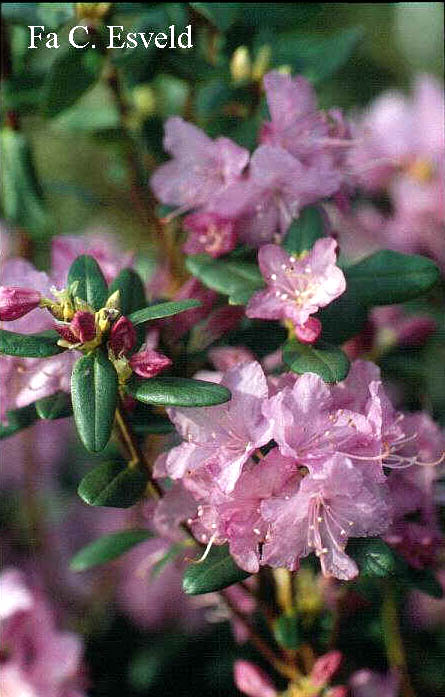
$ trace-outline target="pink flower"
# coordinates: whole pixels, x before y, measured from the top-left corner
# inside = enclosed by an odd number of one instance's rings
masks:
[[[82,649],[81,642],[75,634],[59,631],[56,627],[52,611],[46,599],[40,594],[29,589],[22,574],[14,569],[5,569],[0,576],[1,593],[2,640],[8,648],[7,653],[2,658],[2,696],[7,697],[16,697],[20,695],[32,697],[69,697],[73,695],[80,697],[84,694],[81,677]]]
[[[215,484],[227,491],[233,490],[244,463],[255,449],[268,442],[270,435],[270,428],[261,411],[263,403],[267,398],[268,390],[265,376],[259,364],[253,361],[231,369],[225,373],[221,383],[230,389],[233,398],[226,404],[207,408],[168,409],[169,416],[186,442],[168,452],[165,466],[168,475],[175,479],[186,477],[192,478],[204,468],[213,471]]]
[[[235,247],[237,243],[237,235],[234,221],[226,219],[220,218],[217,214],[208,212],[200,212],[187,215],[183,221],[183,227],[189,234],[188,238],[183,248],[185,254],[193,254],[206,253],[215,258],[232,251]]]
[[[311,671],[310,678],[314,685],[322,687],[329,683],[333,676],[338,670],[342,661],[342,655],[340,651],[333,650],[327,653],[316,660]]]
[[[387,488],[384,483],[380,484],[365,476],[365,472],[354,466],[351,461],[336,455],[323,466],[317,473],[304,476],[295,494],[277,498],[261,503],[262,516],[270,522],[269,537],[263,548],[263,563],[276,567],[284,567],[294,570],[298,569],[300,559],[312,552],[319,556],[323,574],[345,580],[353,578],[359,573],[356,564],[345,552],[346,543],[350,536],[356,537],[378,535],[385,531],[391,521],[392,512]]]
[[[0,282],[2,286],[9,287],[21,287],[25,279],[28,287],[33,289],[35,294],[32,299],[34,303],[34,308],[38,306],[37,297],[37,293],[41,297],[50,295],[51,280],[46,273],[37,271],[31,263],[21,258],[11,258],[1,265],[0,270]],[[53,324],[51,316],[48,312],[42,310],[38,312],[34,312],[25,318],[18,317],[12,321],[8,320],[8,330],[26,334],[31,333],[44,331],[52,327]]]
[[[278,693],[268,675],[259,667],[249,661],[238,659],[234,665],[234,678],[236,686],[241,692],[249,697],[278,697]]]
[[[163,370],[170,366],[172,363],[171,359],[153,349],[145,348],[138,352],[132,355],[129,360],[130,367],[138,375],[145,378],[149,378],[153,377]]]
[[[310,316],[340,296],[346,290],[346,282],[342,271],[336,264],[336,251],[337,243],[332,239],[320,239],[306,256],[299,258],[290,255],[282,248],[276,245],[265,245],[259,250],[258,259],[261,272],[268,286],[266,290],[255,293],[248,303],[246,311],[247,316],[269,319],[290,320],[302,333],[306,328],[306,324]]]
[[[352,690],[352,697],[375,697],[377,694],[380,697],[397,697],[399,693],[400,676],[395,673],[381,674],[366,669],[362,669],[353,674],[349,683]]]
[[[55,328],[63,339],[73,345],[81,344],[93,340],[96,335],[95,316],[91,312],[83,311],[77,311],[69,324],[56,324]]]
[[[38,306],[42,295],[37,290],[12,286],[0,286],[0,321],[10,321],[18,319],[27,314]]]
[[[133,349],[137,340],[137,335],[135,327],[127,317],[121,316],[112,326],[108,343],[116,357],[122,354],[126,354]]]
[[[51,251],[51,271],[52,278],[57,287],[65,287],[67,282],[67,274],[70,266],[77,256],[86,254],[94,257],[101,268],[107,282],[110,283],[124,267],[132,266],[134,254],[130,252],[123,252],[116,241],[116,236],[108,233],[90,233],[82,235],[64,235],[53,237]]]
[[[174,159],[160,166],[153,175],[150,182],[152,189],[157,197],[162,203],[179,207],[185,211],[205,205],[231,183],[238,180],[249,159],[248,151],[240,147],[227,138],[221,137],[213,141],[200,129],[178,117],[170,117],[165,124],[164,148]]]
[[[188,331],[203,319],[209,315],[218,298],[218,294],[214,291],[205,288],[196,278],[192,277],[182,285],[180,289],[175,295],[173,300],[180,300],[192,298],[198,300],[201,304],[197,307],[183,312],[176,316],[162,321],[161,326],[168,328],[168,338],[172,341],[177,341]]]
[[[212,348],[208,352],[208,357],[218,371],[224,371],[242,363],[255,360],[254,356],[249,349],[243,347],[220,346]]]

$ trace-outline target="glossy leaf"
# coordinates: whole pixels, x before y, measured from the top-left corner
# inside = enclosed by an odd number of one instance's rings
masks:
[[[13,356],[21,357],[44,358],[58,354],[65,350],[56,344],[60,337],[57,332],[50,330],[44,332],[33,334],[21,334],[0,329],[0,353]]]
[[[103,462],[90,471],[82,480],[78,488],[78,494],[88,505],[97,506],[123,508],[130,507],[139,501],[143,495],[148,481],[148,475],[144,470],[128,468],[125,464],[118,462]]]
[[[102,272],[97,262],[93,257],[86,255],[80,255],[74,261],[69,269],[68,278],[68,284],[70,287],[75,283],[75,295],[88,303],[96,311],[104,307],[108,296],[108,291],[106,282]]]
[[[317,239],[324,237],[324,230],[323,219],[320,211],[314,207],[306,207],[300,214],[297,220],[293,221],[287,233],[282,245],[289,254],[293,254],[297,256],[303,252],[310,250]]]
[[[87,48],[82,49],[70,46],[58,48],[55,58],[49,69],[46,87],[45,112],[47,116],[55,116],[74,104],[99,78],[103,64],[103,58],[100,51]]]
[[[347,375],[350,365],[349,360],[342,350],[323,341],[319,341],[315,345],[303,344],[293,339],[284,344],[283,351],[283,359],[286,365],[294,372],[300,374],[308,372],[316,373],[326,382],[330,383],[342,381]]]
[[[42,419],[51,420],[68,417],[72,415],[73,413],[71,398],[70,394],[61,391],[52,395],[38,400],[35,405],[38,416]]]
[[[250,574],[238,567],[229,553],[227,546],[213,546],[205,560],[197,563],[191,563],[184,573],[183,580],[183,590],[190,595],[194,595],[203,594],[220,590],[246,579]]]
[[[153,537],[153,533],[145,529],[133,529],[131,530],[125,530],[105,535],[87,545],[78,551],[71,560],[70,565],[70,569],[78,572],[107,563],[121,556],[137,545]]]
[[[197,407],[217,405],[228,401],[231,397],[230,391],[226,387],[212,382],[175,377],[156,377],[145,380],[133,379],[127,386],[129,393],[136,399],[146,404],[185,407]]]
[[[377,577],[382,578],[394,574],[396,567],[396,559],[393,551],[384,541],[379,538],[358,538],[350,540],[347,547],[347,553],[352,557],[359,567],[360,575],[373,578]]]
[[[223,294],[228,295],[230,304],[246,304],[254,292],[264,287],[264,282],[257,265],[247,261],[232,261],[226,262],[212,259],[205,255],[188,256],[186,263],[188,270],[208,287]]]
[[[175,315],[190,309],[200,306],[200,301],[192,299],[188,299],[180,301],[167,302],[143,308],[129,315],[129,318],[135,326],[153,320]]]
[[[395,304],[407,301],[426,293],[436,283],[440,276],[438,268],[430,259],[417,255],[408,255],[389,250],[381,250],[344,270],[346,275],[348,291],[357,297],[358,301],[367,306]]]
[[[0,440],[9,437],[34,424],[39,418],[34,404],[31,404],[15,410],[8,411],[6,417],[7,421],[6,425],[0,422]]]
[[[112,430],[117,400],[118,386],[118,378],[114,366],[100,350],[92,354],[83,356],[74,364],[71,383],[73,408],[76,425],[81,439],[86,448],[92,452],[99,452],[104,449],[109,440]]]
[[[120,291],[120,310],[123,315],[127,316],[131,313],[142,308],[146,305],[145,290],[141,279],[138,273],[131,269],[125,267],[112,282],[109,289],[109,296],[118,290]]]

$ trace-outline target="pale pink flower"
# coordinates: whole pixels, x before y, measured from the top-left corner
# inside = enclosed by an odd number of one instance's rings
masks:
[[[375,697],[377,694],[380,697],[398,697],[399,693],[400,680],[400,676],[395,672],[384,674],[380,674],[366,669],[362,669],[353,674],[349,682],[352,692],[352,697]]]
[[[278,692],[267,674],[259,667],[249,661],[238,659],[234,665],[234,679],[236,686],[241,692],[249,697],[278,697]]]
[[[237,243],[237,234],[235,224],[233,220],[226,219],[219,217],[216,213],[204,212],[190,214],[183,219],[183,227],[189,234],[183,249],[186,254],[193,254],[206,253],[212,257],[216,258],[233,250]]]
[[[246,311],[247,316],[269,319],[289,320],[297,327],[304,328],[310,316],[340,296],[346,290],[346,282],[342,271],[336,264],[336,250],[337,244],[334,239],[319,239],[308,254],[299,258],[290,255],[278,245],[265,245],[259,250],[258,259],[261,272],[267,284],[267,289],[255,293],[248,303]]]
[[[179,207],[184,211],[207,205],[212,198],[233,182],[238,180],[249,159],[249,153],[228,138],[220,137],[213,141],[202,130],[178,117],[170,117],[165,124],[164,149],[174,158],[159,167],[151,178],[150,185],[156,196],[162,203]]]

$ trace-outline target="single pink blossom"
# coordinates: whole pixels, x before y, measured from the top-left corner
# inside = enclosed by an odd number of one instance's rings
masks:
[[[193,476],[203,468],[210,468],[214,474],[215,484],[227,491],[233,490],[244,463],[255,449],[267,443],[270,437],[270,427],[261,410],[263,403],[267,398],[268,390],[265,376],[259,364],[253,361],[231,369],[225,373],[221,383],[230,389],[233,398],[226,404],[214,407],[178,409],[168,409],[168,414],[179,432],[186,442],[168,452],[166,463],[166,472],[174,479]]]
[[[183,249],[186,254],[193,254],[206,253],[215,258],[228,253],[234,249],[237,243],[237,236],[235,222],[231,220],[220,218],[216,213],[204,212],[190,214],[183,219],[183,227],[189,234]]]
[[[134,348],[137,340],[137,335],[135,327],[127,317],[121,316],[117,321],[113,323],[110,333],[108,343],[115,356],[126,354]]]
[[[227,138],[221,137],[213,141],[202,130],[178,117],[170,117],[165,124],[164,149],[174,158],[159,167],[151,178],[150,185],[156,196],[162,203],[179,207],[185,211],[207,205],[209,201],[231,183],[238,180],[249,159],[249,152]]]
[[[36,290],[14,286],[0,286],[0,321],[10,321],[18,319],[27,314],[38,306],[41,298],[40,292]]]
[[[129,360],[130,367],[138,375],[145,378],[149,378],[153,377],[171,365],[172,363],[171,359],[164,355],[152,349],[146,348],[142,348],[140,351],[132,355]]]
[[[297,258],[289,254],[278,245],[265,245],[259,250],[258,259],[261,272],[268,286],[266,290],[255,293],[248,303],[246,311],[247,316],[269,319],[288,319],[297,327],[304,327],[310,316],[340,296],[347,289],[344,274],[336,264],[336,250],[337,244],[334,239],[318,239],[311,251],[303,257]]]
[[[278,692],[267,674],[259,667],[249,661],[238,659],[234,665],[234,679],[236,686],[241,692],[249,697],[278,697]]]

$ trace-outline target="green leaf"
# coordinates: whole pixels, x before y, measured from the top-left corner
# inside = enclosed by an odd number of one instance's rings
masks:
[[[306,207],[300,214],[297,220],[293,221],[282,244],[286,251],[290,254],[298,255],[311,249],[317,239],[324,237],[324,230],[323,219],[320,211],[314,207]]]
[[[381,578],[394,574],[396,566],[396,561],[395,556],[391,548],[380,538],[357,538],[349,541],[347,548],[347,553],[352,557],[359,567],[360,575],[366,577]]]
[[[73,411],[70,394],[61,391],[52,395],[38,400],[35,405],[38,416],[42,419],[48,420],[52,420],[69,417],[73,414]]]
[[[148,475],[144,470],[128,468],[125,464],[118,462],[103,462],[90,471],[82,480],[78,488],[78,494],[89,505],[106,507],[127,508],[132,506],[140,500],[144,493],[148,480]]]
[[[368,308],[360,303],[355,295],[347,288],[346,292],[333,302],[326,307],[322,309],[318,315],[322,325],[322,336],[325,341],[332,344],[341,344],[362,331],[366,323],[368,316]]]
[[[118,378],[115,368],[101,350],[92,354],[83,356],[77,360],[73,369],[71,383],[73,411],[78,432],[83,443],[90,452],[99,452],[103,450],[109,441],[113,425],[118,393]]]
[[[227,261],[213,260],[205,254],[187,257],[186,264],[187,269],[205,285],[210,288],[230,297],[229,304],[246,304],[254,292],[264,287],[264,282],[257,265],[252,263],[241,261]]]
[[[81,255],[76,258],[69,269],[68,278],[68,287],[75,283],[75,296],[87,302],[96,311],[104,307],[108,296],[108,291],[106,282],[102,272],[97,262],[93,257],[86,255]]]
[[[129,315],[130,321],[136,326],[148,321],[175,315],[182,312],[201,305],[200,301],[192,299],[185,299],[187,300],[167,302],[143,308]]]
[[[38,415],[35,408],[35,404],[31,404],[15,410],[9,411],[6,413],[7,424],[5,425],[0,422],[0,440],[9,437],[22,430],[34,424],[38,419]]]
[[[129,382],[127,387],[130,394],[136,399],[146,404],[150,404],[183,407],[200,407],[216,405],[226,402],[231,398],[230,392],[226,387],[212,382],[175,377],[157,377],[144,380],[134,379]]]
[[[109,289],[109,294],[111,295],[118,290],[120,291],[120,309],[122,314],[126,316],[133,312],[142,308],[146,305],[145,291],[143,283],[138,273],[131,269],[125,267],[112,282]]]
[[[274,636],[278,644],[279,644],[284,648],[288,650],[297,650],[301,643],[301,639],[298,624],[298,619],[296,615],[292,614],[293,615],[282,615],[275,620],[273,627]]]
[[[382,250],[345,269],[348,291],[358,299],[362,304],[370,306],[400,303],[415,298],[431,289],[438,280],[440,276],[438,268],[430,259],[417,255],[408,255],[388,250]]]
[[[205,560],[197,563],[191,563],[184,573],[183,580],[183,588],[184,592],[190,595],[194,595],[203,594],[220,590],[246,579],[250,574],[238,567],[229,553],[227,546],[213,546]]]
[[[56,56],[49,70],[46,86],[45,114],[51,117],[55,116],[74,104],[99,78],[103,64],[103,57],[99,51],[92,49],[79,49],[69,46],[59,48],[56,52]]]
[[[46,358],[60,353],[65,350],[56,344],[60,337],[56,331],[50,330],[44,332],[33,334],[21,334],[0,329],[0,353],[13,356],[22,357],[27,357]]]
[[[315,345],[303,344],[293,339],[284,344],[283,351],[283,359],[287,366],[294,372],[301,374],[308,372],[316,373],[326,382],[330,383],[342,381],[347,375],[350,365],[349,360],[342,350],[323,341],[319,341]]]
[[[190,3],[191,7],[203,16],[216,27],[219,31],[224,32],[228,30],[233,23],[237,20],[241,10],[242,3],[196,3]]]
[[[70,562],[70,570],[78,572],[83,571],[99,565],[104,564],[121,556],[138,544],[145,541],[154,535],[147,529],[131,529],[117,532],[105,535],[85,546],[74,555]]]

